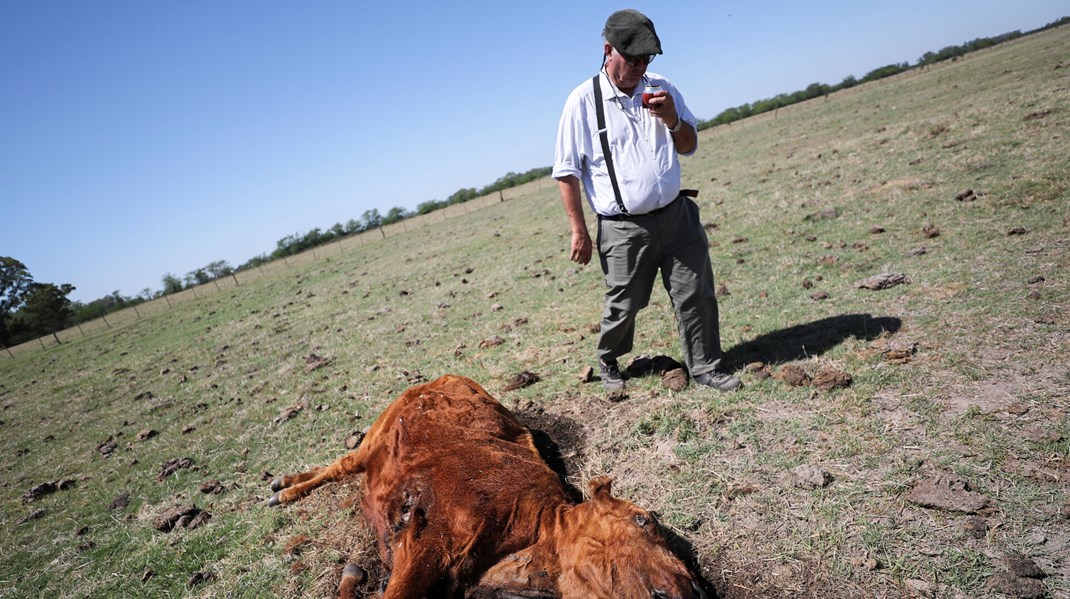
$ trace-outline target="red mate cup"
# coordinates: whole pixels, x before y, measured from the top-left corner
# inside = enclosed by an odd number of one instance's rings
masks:
[[[661,91],[661,86],[652,84],[645,86],[642,95],[642,104],[644,108],[650,108],[649,100],[657,93]]]

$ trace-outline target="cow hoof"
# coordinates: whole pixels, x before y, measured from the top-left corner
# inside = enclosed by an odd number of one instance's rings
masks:
[[[279,496],[281,493],[277,492],[271,496],[266,504],[270,507],[275,507],[281,504]]]
[[[354,599],[358,597],[358,587],[363,584],[367,578],[367,574],[365,570],[355,564],[349,564],[345,566],[339,585],[337,595],[339,599]]]
[[[359,566],[351,563],[345,566],[342,576],[343,580],[349,579],[356,584],[363,584],[367,579],[367,572]]]
[[[273,479],[270,484],[270,489],[275,492],[280,491],[285,488],[283,475]]]

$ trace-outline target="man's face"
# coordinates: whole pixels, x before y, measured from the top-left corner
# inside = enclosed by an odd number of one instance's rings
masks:
[[[645,73],[652,56],[631,57],[622,55],[607,42],[603,47],[607,57],[606,62],[606,69],[607,73],[618,88],[627,93],[632,93],[641,80]]]

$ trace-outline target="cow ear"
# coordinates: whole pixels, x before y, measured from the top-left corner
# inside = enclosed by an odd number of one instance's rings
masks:
[[[592,498],[607,497],[611,497],[612,485],[612,480],[609,476],[603,475],[591,479],[588,484],[589,493]]]

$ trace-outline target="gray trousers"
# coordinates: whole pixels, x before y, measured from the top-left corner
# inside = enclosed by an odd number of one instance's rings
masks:
[[[680,196],[668,206],[653,214],[633,216],[621,221],[599,217],[597,237],[598,249],[607,289],[596,356],[603,362],[615,360],[632,350],[637,313],[648,304],[658,270],[676,313],[684,360],[692,376],[716,370],[722,357],[718,311],[707,235],[699,217],[699,208],[689,197]]]

